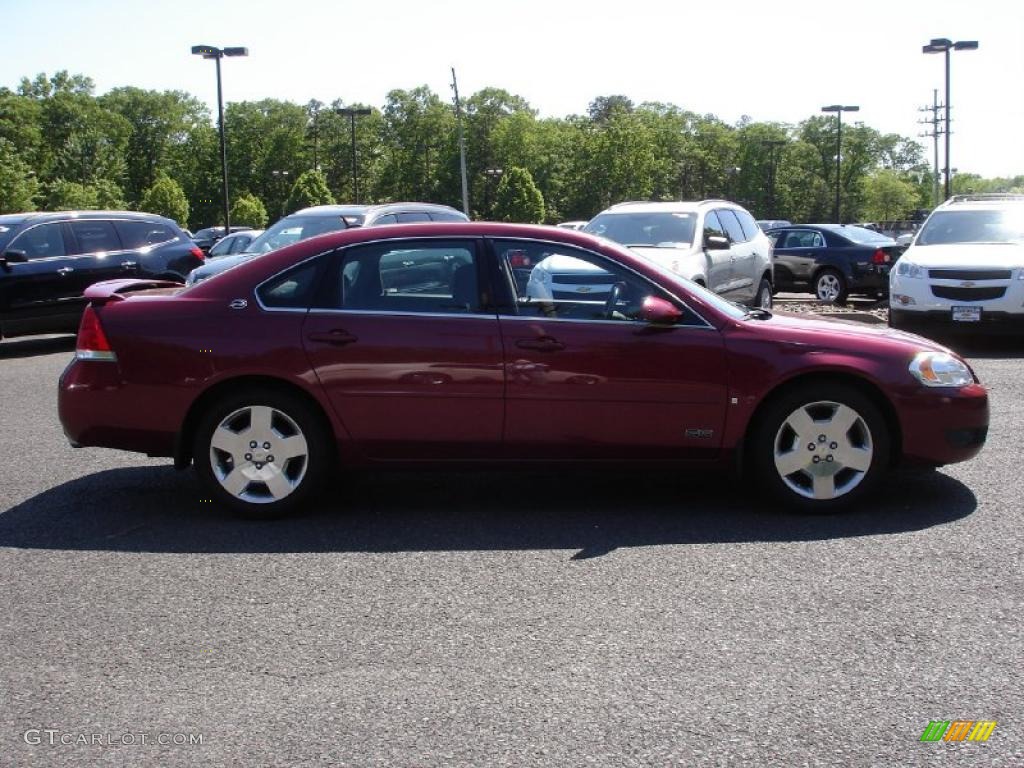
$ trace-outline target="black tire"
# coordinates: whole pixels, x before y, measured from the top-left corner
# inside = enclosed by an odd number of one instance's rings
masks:
[[[846,279],[837,269],[827,268],[816,274],[812,288],[815,295],[822,303],[841,305],[846,303],[849,289]]]
[[[783,509],[825,514],[837,511],[855,504],[874,490],[888,468],[891,440],[888,427],[878,406],[856,387],[837,382],[812,385],[797,385],[772,398],[757,417],[748,445],[754,478],[760,487],[774,498]],[[801,435],[787,423],[794,414],[805,407],[812,433]],[[851,409],[858,419],[842,434],[840,424],[831,424],[827,419],[848,417],[848,412],[838,410],[840,406]],[[808,469],[823,477],[822,489],[831,484],[834,496],[813,498],[815,478]],[[787,457],[800,464],[806,463],[807,469],[799,468],[785,476],[777,463],[777,448],[781,450],[778,455],[782,465],[788,465]],[[844,452],[853,459],[851,465],[862,460],[867,466],[863,469],[842,466]],[[831,443],[837,431],[846,437],[837,440]],[[870,455],[858,452],[870,447]]]
[[[197,428],[193,450],[194,464],[207,493],[213,501],[243,517],[251,519],[272,519],[295,513],[312,500],[322,487],[334,460],[333,442],[321,414],[300,397],[271,389],[253,389],[229,395],[218,401],[204,413]],[[246,428],[255,429],[252,419],[257,412],[269,415],[270,431],[261,430],[252,436],[260,438],[255,448],[239,448],[237,461],[231,452],[213,448],[214,433],[219,431],[220,442],[237,433],[245,444]],[[283,458],[273,456],[275,448],[282,452],[292,451],[303,444],[289,439],[297,436],[304,440],[304,454]],[[238,492],[231,492],[224,484],[245,483]],[[234,480],[228,479],[239,466],[246,470]]]
[[[753,306],[767,309],[771,309],[773,301],[772,296],[772,286],[767,278],[762,278],[755,296]]]

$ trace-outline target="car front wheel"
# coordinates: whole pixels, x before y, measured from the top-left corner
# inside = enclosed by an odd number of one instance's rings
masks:
[[[299,397],[272,390],[254,390],[225,397],[206,412],[197,430],[193,456],[198,474],[214,500],[245,517],[264,519],[279,517],[293,512],[309,501],[323,483],[330,459],[330,442],[318,414]]]
[[[812,512],[830,512],[848,506],[869,493],[876,485],[889,462],[890,438],[886,424],[877,406],[858,389],[837,383],[814,387],[801,385],[771,402],[755,428],[752,447],[754,468],[759,484],[786,507]]]
[[[771,309],[773,303],[772,294],[772,287],[770,282],[766,278],[762,278],[757,293],[755,297],[754,306],[766,309]]]

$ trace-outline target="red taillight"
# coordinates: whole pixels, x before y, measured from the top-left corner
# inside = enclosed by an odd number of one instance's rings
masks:
[[[205,255],[203,251],[197,246],[192,246],[191,253],[201,261],[205,261]]]
[[[508,257],[509,265],[513,268],[522,268],[530,266],[531,260],[525,251],[521,250],[513,250],[508,252]]]
[[[872,263],[877,265],[891,263],[891,258],[889,254],[880,248],[873,253],[871,260]]]
[[[84,311],[79,328],[76,346],[76,358],[80,360],[93,360],[116,361],[116,356],[111,347],[96,313],[92,306],[88,306]]]

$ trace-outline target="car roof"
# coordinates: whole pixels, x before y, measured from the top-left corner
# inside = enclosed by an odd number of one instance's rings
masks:
[[[707,206],[743,208],[741,206],[725,199],[706,199],[697,201],[628,201],[615,204],[604,210],[600,214],[639,212],[643,213],[666,212],[695,212]]]
[[[935,211],[960,210],[1003,210],[1009,208],[1015,208],[1024,204],[1024,195],[1009,193],[986,193],[982,194],[971,194],[955,195],[940,205]]]
[[[302,209],[288,215],[293,216],[316,215],[347,216],[356,215],[371,216],[396,211],[440,211],[462,213],[456,209],[446,205],[420,202],[398,202],[391,203],[367,205],[351,204],[340,204],[313,206]]]
[[[43,221],[55,219],[84,219],[111,218],[146,221],[159,220],[166,223],[175,223],[170,219],[153,213],[132,211],[114,210],[87,210],[81,211],[31,212],[0,216],[0,222],[9,223],[8,218],[15,222],[28,221]]]

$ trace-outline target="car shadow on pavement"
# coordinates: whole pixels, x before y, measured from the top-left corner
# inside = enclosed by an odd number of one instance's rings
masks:
[[[29,337],[21,339],[7,340],[0,342],[0,359],[10,359],[65,352],[73,352],[75,348],[76,335],[69,335],[38,337]]]
[[[885,488],[859,510],[828,516],[811,516],[770,509],[741,491],[737,482],[726,476],[608,470],[497,472],[377,472],[343,475],[320,500],[302,515],[275,521],[239,521],[204,500],[193,473],[178,473],[169,466],[107,470],[67,482],[0,513],[0,546],[13,548],[168,553],[277,553],[438,551],[553,549],[573,551],[572,560],[588,559],[627,547],[741,542],[810,541],[914,531],[948,523],[972,514],[977,498],[964,484],[940,472],[903,471],[891,476]]]
[[[953,332],[941,333],[937,332],[928,335],[931,339],[950,348],[965,358],[996,359],[1015,359],[1024,358],[1024,335],[995,335],[971,334],[964,332]]]

